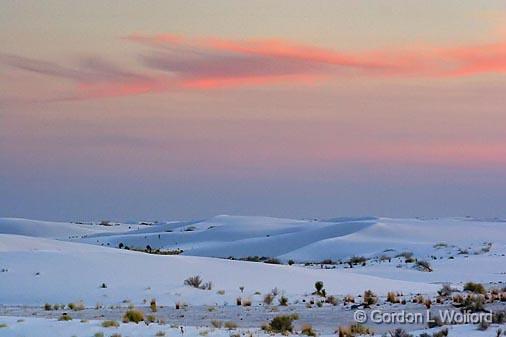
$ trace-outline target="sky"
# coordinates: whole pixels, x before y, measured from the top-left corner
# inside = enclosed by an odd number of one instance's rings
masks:
[[[0,217],[21,217],[54,220],[157,220],[202,218],[220,214],[262,215],[303,218],[367,215],[398,217],[451,216],[506,217],[506,1],[427,0],[325,1],[321,0],[237,1],[4,1],[0,2]]]

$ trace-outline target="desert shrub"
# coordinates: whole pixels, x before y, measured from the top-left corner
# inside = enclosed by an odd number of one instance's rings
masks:
[[[53,309],[52,305],[48,303],[47,303],[45,304],[44,305],[44,310],[49,311]],[[57,310],[56,308],[55,310]]]
[[[252,303],[251,299],[247,298],[246,299],[242,299],[242,306],[247,307],[251,306],[252,304]]]
[[[313,337],[316,336],[316,333],[313,328],[310,324],[305,324],[302,326],[301,333],[302,335],[311,336]]]
[[[481,283],[467,282],[464,286],[464,290],[479,294],[485,294],[486,292],[485,288]]]
[[[432,272],[433,270],[429,262],[424,260],[419,260],[417,261],[416,262],[416,266],[419,270],[427,272]]]
[[[85,307],[84,303],[80,302],[76,302],[78,303],[70,303],[67,305],[69,309],[70,309],[74,311],[80,311],[85,309]]]
[[[387,297],[387,301],[391,303],[400,303],[400,302],[398,298],[396,293],[394,292],[388,292]]]
[[[203,280],[199,275],[195,275],[188,278],[184,280],[184,285],[204,290],[212,290],[212,282],[205,282],[205,284]]]
[[[326,297],[326,303],[327,303],[331,304],[335,306],[338,304],[338,300],[335,296],[331,295]]]
[[[241,297],[237,297],[236,300],[236,304],[237,306],[241,306],[242,304],[242,299]]]
[[[98,332],[94,334],[94,337],[104,337],[104,334],[102,332]]]
[[[106,328],[113,327],[119,327],[119,323],[117,321],[113,320],[106,320],[104,321],[103,321],[101,325]]]
[[[129,322],[133,322],[138,323],[144,320],[144,314],[142,311],[134,309],[130,309],[126,311],[123,317],[123,322],[127,323]]]
[[[219,290],[218,289],[217,294],[222,295],[226,294],[225,293],[225,290]]]
[[[376,294],[370,290],[366,290],[364,293],[363,298],[363,303],[365,307],[369,307],[372,305],[376,304],[378,301]]]
[[[312,293],[315,295],[318,295],[324,297],[326,296],[326,291],[323,287],[324,285],[322,281],[319,281],[315,282],[315,287],[316,291]]]
[[[238,327],[237,323],[236,323],[232,321],[228,321],[223,324],[224,328],[225,328],[230,330],[235,329]]]
[[[163,331],[159,331],[154,335],[157,337],[162,337],[166,335],[167,334]]]
[[[223,322],[219,320],[213,320],[212,319],[211,324],[214,328],[222,328],[223,324]]]
[[[357,323],[350,326],[340,326],[336,332],[337,333],[339,337],[354,337],[358,335],[373,335],[374,333],[371,329],[363,325]]]
[[[448,246],[448,244],[443,242],[439,242],[441,243],[437,243],[432,247],[438,249],[449,247]]]
[[[66,313],[64,313],[57,319],[60,321],[68,321],[72,320],[72,317]]]
[[[0,328],[7,328],[8,326],[8,325],[4,323],[0,323]]]
[[[438,294],[441,296],[446,297],[450,296],[454,290],[454,288],[453,290],[449,284],[444,284],[440,290],[438,290]]]
[[[279,303],[279,305],[283,306],[287,306],[288,304],[288,298],[284,296],[281,296],[278,301]]]
[[[294,314],[290,315],[282,315],[274,317],[271,321],[271,322],[266,325],[263,326],[262,329],[269,332],[278,333],[284,333],[293,332],[293,327],[292,323],[299,318],[297,314]]]
[[[472,312],[479,312],[484,310],[485,298],[481,295],[468,295],[462,304],[463,309]]]
[[[123,336],[119,333],[115,333],[110,336],[111,337],[121,337]]]
[[[273,296],[277,296],[279,293],[280,292],[278,288],[276,287],[272,289],[271,292]]]
[[[271,293],[267,293],[269,294],[264,295],[263,300],[264,304],[269,305],[271,305],[274,299],[274,295]]]
[[[288,265],[290,265],[290,266],[294,264],[295,263],[294,260],[290,259],[288,261]]]
[[[156,300],[154,299],[152,299],[150,303],[150,308],[152,312],[157,312],[157,307]]]
[[[354,303],[355,301],[353,295],[346,295],[343,300],[343,301],[345,304],[348,303]]]
[[[107,288],[107,285],[104,283],[103,282],[100,286],[100,288]]]
[[[361,264],[365,264],[367,260],[365,257],[361,256],[354,256],[350,258],[349,263],[355,265]]]

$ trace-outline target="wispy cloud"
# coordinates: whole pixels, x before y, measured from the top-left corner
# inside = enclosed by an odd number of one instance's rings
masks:
[[[75,66],[65,66],[50,62],[13,55],[0,55],[0,62],[19,69],[49,76],[67,79],[75,83],[75,91],[62,99],[84,99],[102,97],[138,95],[146,93],[173,90],[199,90],[217,88],[233,88],[245,86],[264,86],[276,84],[305,85],[336,78],[405,77],[446,78],[488,74],[506,74],[506,42],[477,45],[436,47],[426,46],[409,49],[404,48],[358,52],[344,52],[278,39],[252,39],[239,41],[216,38],[192,38],[171,34],[157,34],[153,35],[133,34],[122,39],[146,46],[139,56],[139,60],[143,68],[142,73],[127,70],[98,58],[81,59]]]

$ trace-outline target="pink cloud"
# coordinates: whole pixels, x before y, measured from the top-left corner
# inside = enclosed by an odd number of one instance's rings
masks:
[[[376,50],[361,52],[346,52],[278,39],[260,39],[232,40],[212,37],[204,38],[190,38],[174,34],[157,34],[153,35],[133,34],[123,39],[149,47],[141,52],[140,59],[144,69],[137,72],[126,70],[97,58],[81,60],[77,66],[70,67],[35,59],[12,55],[0,55],[0,61],[18,69],[54,77],[63,78],[75,83],[74,92],[63,99],[82,99],[103,97],[136,95],[173,90],[207,90],[215,88],[235,88],[247,86],[294,85],[308,85],[336,78],[369,78],[373,77],[392,78],[445,78],[469,76],[484,74],[506,74],[506,42],[476,45],[440,47],[426,46],[412,49],[394,48],[387,50]]]

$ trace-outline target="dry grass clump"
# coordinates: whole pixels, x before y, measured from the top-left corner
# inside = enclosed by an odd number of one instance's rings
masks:
[[[269,293],[265,295],[263,299],[264,304],[269,305],[271,305],[273,301],[275,296],[271,293]]]
[[[60,321],[68,321],[72,320],[72,317],[66,313],[64,313],[57,319]]]
[[[363,325],[359,324],[354,324],[350,326],[340,326],[336,332],[336,334],[340,337],[353,337],[361,335],[373,335],[374,333],[371,329]]]
[[[223,324],[224,328],[229,329],[227,330],[232,330],[237,328],[238,327],[237,323],[236,323],[232,321],[228,321]]]
[[[157,337],[162,337],[166,335],[167,334],[163,331],[159,331],[154,335]]]
[[[156,300],[154,299],[152,299],[150,303],[150,308],[152,312],[157,312],[157,307]]]
[[[369,307],[377,303],[378,302],[378,298],[374,292],[370,290],[366,290],[364,293],[363,298],[363,303],[365,307]]]
[[[281,296],[278,300],[280,306],[287,306],[288,304],[288,298],[284,296]]]
[[[335,296],[331,295],[329,295],[328,297],[327,295],[325,302],[330,304],[334,306],[336,306],[338,304],[338,300]]]
[[[346,295],[343,300],[344,304],[346,305],[348,303],[355,303],[355,300],[353,295]]]
[[[185,280],[184,281],[184,285],[204,290],[212,290],[212,282],[204,282],[202,278],[198,275],[197,275],[189,277]]]
[[[119,323],[117,321],[113,320],[106,320],[104,321],[103,321],[101,325],[106,328],[113,327],[119,327]]]
[[[400,300],[398,298],[396,293],[391,291],[392,292],[388,292],[387,297],[387,302],[394,303],[400,303]]]
[[[299,317],[296,313],[291,315],[282,315],[274,317],[271,322],[261,327],[263,330],[272,333],[281,333],[285,334],[289,332],[292,333],[293,331],[293,321],[297,320]]]
[[[252,304],[252,303],[251,299],[247,298],[246,299],[242,299],[242,306],[247,307],[251,306]]]
[[[464,290],[467,291],[469,291],[478,294],[485,294],[486,292],[485,288],[481,283],[467,282],[464,286]]]
[[[83,302],[78,302],[76,303],[70,303],[68,304],[68,308],[74,311],[80,311],[85,309],[85,306]]]
[[[313,328],[310,324],[305,324],[302,326],[301,333],[303,335],[315,337],[317,335]]]
[[[144,321],[144,314],[142,311],[135,309],[130,309],[126,311],[123,317],[123,321],[124,323],[133,322],[138,323],[142,321]]]

